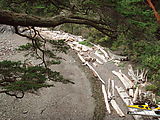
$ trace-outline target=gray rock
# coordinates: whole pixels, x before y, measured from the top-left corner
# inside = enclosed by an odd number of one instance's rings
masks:
[[[22,114],[27,114],[29,112],[26,110],[22,112],[24,113]]]

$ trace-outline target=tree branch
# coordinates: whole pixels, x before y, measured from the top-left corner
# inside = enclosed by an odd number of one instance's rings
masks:
[[[31,40],[32,40],[33,47],[35,48],[37,56],[39,56],[41,59],[42,61],[42,62],[47,69],[47,65],[45,59],[45,50],[41,49],[41,48],[38,44],[38,42],[36,38],[35,38],[37,34],[38,30],[37,32],[35,28],[34,30],[34,27],[31,27],[32,30],[33,28],[34,33],[35,33],[33,37],[30,35],[30,36],[23,34],[20,33],[17,26],[13,27],[15,28],[15,33],[23,37],[25,37]],[[42,53],[42,57],[41,58],[40,56],[37,51],[37,49]],[[38,34],[39,36],[39,33]]]
[[[66,16],[60,15],[53,17],[46,18],[35,16],[29,15],[27,14],[17,13],[5,10],[0,10],[0,22],[1,24],[5,24],[15,26],[27,26],[44,27],[55,27],[62,24],[67,23],[83,24],[91,26],[110,37],[116,37],[115,32],[116,31],[107,28],[108,26],[101,22],[100,21],[88,19],[80,17],[75,17],[74,15],[70,15]]]

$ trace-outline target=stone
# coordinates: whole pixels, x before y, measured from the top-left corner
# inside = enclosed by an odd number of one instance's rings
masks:
[[[25,110],[24,109],[23,114],[27,114],[28,112],[29,111]]]

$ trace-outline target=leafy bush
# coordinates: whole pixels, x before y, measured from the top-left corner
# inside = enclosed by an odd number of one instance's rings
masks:
[[[144,67],[149,68],[153,71],[158,70],[159,70],[160,62],[160,56],[154,55],[146,55],[145,57],[145,54],[142,58],[142,63]]]
[[[128,48],[128,43],[129,43],[126,37],[126,34],[125,36],[122,32],[122,34],[118,35],[117,39],[114,41],[113,42],[111,49],[114,50],[119,50],[119,49],[124,51],[126,48],[127,46]]]
[[[151,91],[156,92],[158,89],[156,85],[152,84],[147,86],[146,85],[146,89],[147,91]]]
[[[91,42],[93,42],[98,43],[98,39],[99,41],[103,36],[104,38],[104,35],[94,28],[90,28],[90,32],[88,34],[89,38],[87,39]]]
[[[79,44],[86,45],[87,46],[91,46],[89,47],[94,46],[88,41],[87,40],[79,42]]]

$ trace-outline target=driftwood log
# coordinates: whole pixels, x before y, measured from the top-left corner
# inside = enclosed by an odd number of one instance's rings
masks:
[[[135,91],[133,99],[133,103],[135,103],[137,101],[139,93],[139,87],[137,86]]]
[[[112,106],[120,117],[124,117],[125,115],[119,107],[115,100],[113,98],[110,102]]]
[[[109,100],[113,99],[112,98],[112,96],[110,90],[111,81],[109,77],[108,82],[108,87],[107,91]]]
[[[120,72],[113,71],[111,72],[119,78],[126,89],[132,88],[132,86],[129,82],[128,84],[128,80],[127,82],[126,80]]]
[[[109,48],[108,47],[107,54],[108,52],[108,56],[110,56],[110,60],[118,60],[123,61],[128,60],[128,57],[124,56],[117,55],[113,54]]]
[[[94,75],[97,77],[98,77],[99,80],[104,84],[105,84],[104,80],[103,80],[94,68],[87,62],[85,64],[92,70]]]
[[[134,92],[132,88],[130,89],[129,89],[128,93],[129,91],[129,96],[133,98],[134,96]]]
[[[121,87],[115,86],[116,89],[121,98],[126,105],[130,105],[132,103],[130,98],[126,91]]]
[[[100,58],[103,62],[107,62],[107,61],[104,55],[101,54],[97,51],[95,51],[95,55]]]
[[[114,80],[111,80],[112,90],[112,98],[116,97],[115,96],[115,85]]]
[[[90,43],[93,45],[104,54],[105,58],[108,59],[111,57],[109,55],[101,46],[97,45],[93,44],[95,43]]]
[[[105,86],[106,85],[102,84],[102,91],[104,96],[104,100],[105,102],[106,108],[109,114],[111,113],[110,106],[109,108],[108,97],[106,91]]]
[[[97,60],[95,61],[101,65],[103,65],[103,61],[102,63],[99,59],[95,59]]]
[[[121,70],[119,70],[119,74],[120,72],[123,78],[124,78],[127,83],[129,83],[131,89],[134,85],[134,83],[124,74],[123,74]]]
[[[82,62],[84,64],[86,62],[84,58],[79,54],[81,53],[77,53],[77,54],[79,58]]]

